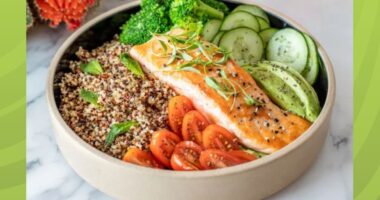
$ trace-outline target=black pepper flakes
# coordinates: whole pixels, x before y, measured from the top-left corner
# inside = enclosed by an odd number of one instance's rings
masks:
[[[269,127],[270,125],[271,124],[267,121],[264,121],[264,126]]]

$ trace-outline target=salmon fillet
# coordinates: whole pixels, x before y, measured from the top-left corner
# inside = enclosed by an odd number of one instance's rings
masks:
[[[297,138],[309,128],[310,122],[289,112],[283,110],[273,103],[263,91],[259,88],[254,80],[249,73],[239,66],[231,59],[218,66],[207,66],[206,71],[204,65],[195,63],[192,67],[204,73],[197,73],[193,71],[187,71],[177,70],[178,66],[186,62],[184,59],[178,59],[173,62],[169,62],[171,56],[162,56],[167,50],[171,43],[167,36],[156,36],[146,43],[132,47],[129,54],[136,60],[141,63],[145,71],[172,87],[176,92],[189,98],[197,109],[213,122],[225,128],[235,134],[241,141],[246,146],[261,152],[271,153],[285,146]],[[242,91],[229,98],[223,97],[220,93],[205,82],[206,76],[215,78],[215,80],[219,80],[221,70],[223,70],[229,79],[236,88],[242,88],[245,92],[256,100],[261,105],[247,105]],[[186,53],[192,57],[206,61],[211,58],[206,56],[200,49],[196,49],[186,50]],[[203,40],[199,40],[202,45],[207,49],[212,49],[213,45]],[[211,59],[214,61],[220,60],[223,55],[217,54],[212,54]],[[184,31],[176,29],[169,34],[175,36]],[[169,44],[163,47],[162,42]]]

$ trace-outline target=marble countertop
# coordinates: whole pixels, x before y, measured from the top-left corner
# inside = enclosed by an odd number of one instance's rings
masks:
[[[334,65],[337,84],[337,96],[332,118],[330,133],[316,162],[307,172],[294,183],[282,191],[269,198],[273,200],[282,199],[332,199],[337,200],[353,198],[352,136],[352,101],[353,97],[352,90],[353,77],[352,58],[352,8],[351,1],[343,0],[323,0],[315,1],[293,0],[280,1],[276,0],[262,0],[257,2],[267,5],[281,11],[305,26],[320,42],[328,52]],[[89,185],[74,172],[62,157],[54,138],[45,99],[45,85],[49,63],[58,48],[71,33],[63,27],[52,29],[42,25],[37,25],[28,33],[27,60],[27,198],[39,200],[85,199],[106,200],[111,198]],[[119,0],[104,0],[89,14],[88,19],[127,1]]]

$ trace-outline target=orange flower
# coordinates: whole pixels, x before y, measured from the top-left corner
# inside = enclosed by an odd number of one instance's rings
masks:
[[[85,14],[90,6],[94,5],[95,0],[35,0],[35,4],[39,11],[40,17],[44,20],[50,21],[50,26],[54,27],[58,26],[62,22],[67,24],[68,29],[73,30],[79,27]]]

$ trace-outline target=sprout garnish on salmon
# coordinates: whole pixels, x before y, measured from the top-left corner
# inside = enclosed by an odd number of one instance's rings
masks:
[[[189,71],[200,74],[206,74],[210,68],[218,68],[219,72],[215,77],[205,76],[204,80],[206,84],[218,92],[219,95],[226,99],[233,98],[233,102],[231,105],[231,110],[233,107],[237,96],[240,92],[243,96],[247,105],[259,105],[263,104],[259,100],[255,100],[252,96],[248,95],[244,88],[241,85],[237,84],[227,76],[225,71],[222,68],[229,58],[230,52],[211,43],[205,45],[200,42],[200,38],[199,31],[187,30],[182,33],[175,35],[169,33],[163,34],[155,34],[154,38],[158,40],[162,48],[162,53],[155,53],[155,55],[164,58],[169,58],[166,64],[169,65],[177,61],[178,64],[175,70]],[[201,54],[192,56],[187,53],[188,50],[197,50]],[[202,66],[200,69],[193,66]],[[220,58],[214,61],[215,56],[216,57]],[[218,76],[220,80],[217,80]]]

